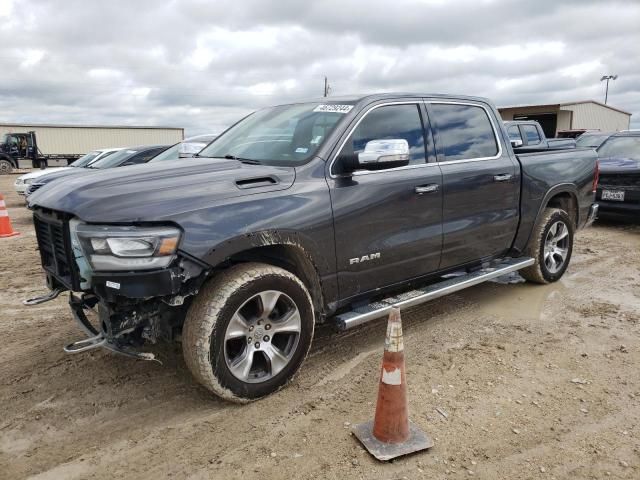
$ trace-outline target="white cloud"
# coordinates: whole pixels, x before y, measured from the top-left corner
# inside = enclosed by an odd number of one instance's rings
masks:
[[[0,17],[9,17],[11,14],[13,10],[13,0],[0,0]]]
[[[640,57],[636,51],[640,40],[640,3],[623,1],[599,2],[592,0],[543,0],[531,2],[460,0],[454,3],[441,0],[328,0],[321,2],[238,0],[187,0],[159,4],[154,0],[138,0],[133,11],[131,1],[88,2],[81,0],[0,0],[0,72],[0,121],[41,121],[67,123],[128,123],[185,126],[188,134],[217,131],[254,109],[266,105],[322,95],[324,75],[328,75],[333,95],[387,91],[410,91],[483,95],[500,104],[547,103],[591,98],[603,100],[602,74],[619,74],[619,78],[609,86],[609,103],[634,113],[635,127],[640,127]]]
[[[27,49],[21,51],[18,56],[22,59],[20,64],[21,68],[29,68],[37,65],[43,58],[45,54],[45,50],[35,49]]]
[[[588,75],[593,78],[597,77],[599,73],[605,71],[605,67],[600,60],[594,60],[571,65],[560,69],[560,74],[563,75],[576,78],[584,77]]]

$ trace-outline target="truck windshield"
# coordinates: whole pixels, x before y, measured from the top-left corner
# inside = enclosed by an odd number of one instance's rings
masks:
[[[629,136],[627,137],[612,137],[607,141],[597,150],[599,158],[608,158],[613,157],[640,160],[640,136]]]
[[[612,135],[607,133],[608,134],[584,134],[576,139],[576,147],[581,147],[596,148],[600,146],[605,140]]]
[[[289,166],[299,165],[311,158],[339,121],[353,108],[353,104],[321,103],[305,103],[272,107],[255,112],[233,126],[200,152],[198,156],[219,158],[232,157],[268,165]]]

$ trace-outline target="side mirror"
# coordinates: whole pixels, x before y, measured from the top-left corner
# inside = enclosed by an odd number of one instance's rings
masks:
[[[523,141],[519,139],[512,139],[510,141],[513,149],[514,148],[518,148],[523,146]]]
[[[128,162],[124,162],[126,163],[122,164],[122,166],[126,166],[135,165],[135,162],[130,161]]]
[[[383,139],[379,140],[373,140],[366,143],[364,151],[358,154],[358,166],[365,169],[376,169],[389,168],[408,165],[410,158],[410,152],[408,142],[404,139]]]

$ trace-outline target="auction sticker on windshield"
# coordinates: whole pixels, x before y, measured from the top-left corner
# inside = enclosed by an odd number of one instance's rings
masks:
[[[321,104],[315,107],[313,111],[316,112],[342,113],[345,114],[353,109],[353,105],[328,104]]]
[[[624,201],[625,193],[625,191],[621,190],[604,190],[602,191],[601,200],[605,200]]]

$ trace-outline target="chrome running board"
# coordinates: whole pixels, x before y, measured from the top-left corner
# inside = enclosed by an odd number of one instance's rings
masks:
[[[496,265],[444,280],[440,282],[421,288],[383,299],[338,315],[334,317],[339,330],[347,330],[389,314],[392,307],[403,309],[417,305],[467,288],[530,266],[534,263],[534,259],[529,257],[522,257],[514,259],[507,259]]]

